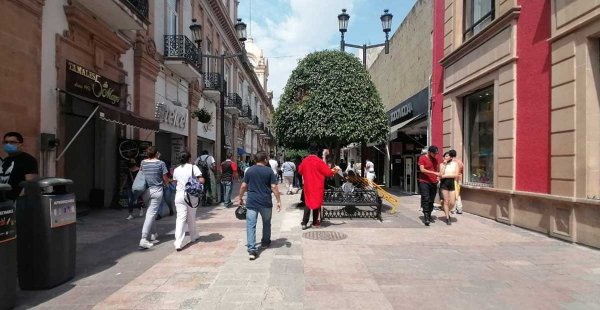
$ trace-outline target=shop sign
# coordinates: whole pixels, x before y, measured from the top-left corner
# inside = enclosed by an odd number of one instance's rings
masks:
[[[390,123],[390,126],[394,126],[421,114],[426,114],[428,105],[428,97],[429,95],[427,87],[399,104],[387,112]]]
[[[53,228],[75,223],[76,221],[76,209],[75,196],[72,192],[71,194],[49,197],[50,202],[49,204],[50,210],[50,227]]]
[[[390,122],[391,124],[395,124],[410,118],[413,116],[413,106],[411,102],[407,103],[394,110],[390,111]]]
[[[187,136],[188,114],[188,110],[182,107],[180,107],[168,102],[164,103],[159,114],[160,128],[161,129],[180,134]]]
[[[121,85],[118,83],[104,77],[99,74],[67,60],[66,73],[66,91],[83,97],[88,98],[115,106],[119,106],[121,99]]]
[[[3,242],[15,239],[16,237],[15,212],[12,202],[6,203],[0,203],[5,205],[0,206],[0,243]]]

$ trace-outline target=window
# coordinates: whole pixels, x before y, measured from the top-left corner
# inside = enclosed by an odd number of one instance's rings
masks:
[[[466,182],[478,185],[489,186],[493,185],[493,175],[494,162],[493,158],[494,140],[494,125],[493,102],[493,86],[485,89],[478,91],[464,98],[465,124],[465,134],[466,158],[465,168]]]
[[[168,0],[167,3],[167,34],[170,35],[177,35],[178,31],[178,25],[177,0]]]
[[[464,40],[466,40],[478,33],[488,25],[495,17],[495,5],[494,0],[465,0],[464,11]]]

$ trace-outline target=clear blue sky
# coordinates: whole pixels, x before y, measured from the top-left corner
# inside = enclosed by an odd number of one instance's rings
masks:
[[[274,92],[274,104],[277,104],[282,91],[292,70],[296,67],[297,61],[310,52],[327,49],[339,49],[340,34],[338,28],[337,16],[344,7],[350,16],[348,31],[345,38],[347,43],[358,44],[375,44],[382,43],[385,37],[382,28],[380,18],[384,9],[389,9],[393,16],[391,36],[417,0],[263,0],[240,0],[239,15],[248,25],[248,36],[253,38],[256,44],[263,49],[264,54],[269,60],[270,75],[268,88]],[[348,52],[355,53],[355,49],[347,48]]]

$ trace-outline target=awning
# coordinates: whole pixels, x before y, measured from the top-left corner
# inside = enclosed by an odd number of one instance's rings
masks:
[[[242,148],[237,148],[238,155],[241,155],[239,156],[244,155],[248,153]]]
[[[111,122],[136,128],[154,131],[159,131],[159,122],[155,120],[145,118],[136,115],[132,112],[98,101],[75,94],[61,89],[57,89],[58,91],[81,100],[97,105],[99,108],[98,114],[100,119]]]
[[[399,130],[416,122],[417,121],[421,120],[421,119],[426,117],[427,116],[423,113],[421,113],[403,122],[393,126],[390,129],[390,133],[392,134]]]

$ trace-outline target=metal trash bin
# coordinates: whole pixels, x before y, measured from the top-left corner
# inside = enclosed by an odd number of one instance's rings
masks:
[[[76,208],[75,195],[68,192],[66,186],[72,184],[73,180],[58,178],[44,178],[37,181],[21,183],[25,190],[25,195],[17,198],[17,233],[19,237],[17,244],[17,254],[19,286],[24,290],[46,289],[54,287],[67,281],[74,277],[75,271],[76,243]]]
[[[0,184],[0,310],[11,309],[14,307],[15,303],[17,280],[17,256],[16,227],[14,202],[6,198],[5,194],[12,189],[10,185],[6,184]]]

